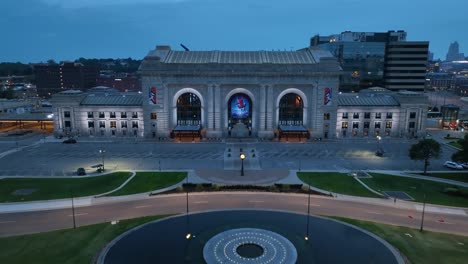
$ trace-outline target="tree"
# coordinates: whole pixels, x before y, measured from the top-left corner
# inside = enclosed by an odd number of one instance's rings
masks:
[[[424,174],[428,173],[427,172],[427,168],[429,164],[429,159],[434,158],[438,158],[440,154],[441,151],[440,144],[436,141],[432,139],[424,139],[413,145],[411,147],[409,151],[409,155],[410,159],[415,160],[423,160],[424,162]]]
[[[463,163],[468,162],[468,134],[467,134],[463,137],[465,138],[458,141],[458,142],[461,146],[461,150],[459,151],[458,151],[452,155],[452,160]]]

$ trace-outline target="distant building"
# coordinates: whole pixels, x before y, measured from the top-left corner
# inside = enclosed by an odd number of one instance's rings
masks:
[[[449,48],[446,57],[446,61],[458,61],[463,60],[465,59],[464,54],[459,52],[459,45],[457,41],[455,41],[449,45]]]
[[[424,88],[424,74],[421,74],[420,68],[424,67],[424,72],[426,66],[429,52],[428,48],[429,42],[412,42],[406,41],[407,32],[401,30],[399,31],[377,32],[357,32],[345,31],[340,34],[327,36],[326,37],[317,35],[311,38],[310,45],[329,51],[337,58],[343,69],[344,73],[340,78],[340,90],[343,91],[355,92],[359,90],[375,86],[384,86],[388,89],[395,91],[404,90],[409,90],[422,91]],[[410,75],[405,77],[406,73],[410,73]]]
[[[69,89],[77,89],[84,90],[96,86],[96,82],[99,75],[99,70],[97,67],[89,66],[84,66],[79,63],[73,63],[67,62],[60,65],[39,64],[34,66],[34,70],[36,78],[36,85],[39,96],[44,97],[50,97],[52,94]]]
[[[97,79],[96,86],[104,86],[114,88],[118,90],[123,92],[128,91],[141,91],[141,82],[137,76],[130,74],[125,74],[127,73],[121,74],[112,73],[108,74],[101,74]]]

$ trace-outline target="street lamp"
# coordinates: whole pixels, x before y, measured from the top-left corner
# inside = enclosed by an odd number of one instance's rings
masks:
[[[192,236],[191,232],[190,234],[190,229],[189,212],[189,205],[188,184],[188,178],[189,176],[187,174],[186,179],[186,221],[187,231],[186,236],[185,236],[188,241]]]
[[[310,178],[310,173],[308,176],[308,199],[307,216],[306,234],[306,235],[304,239],[307,241],[309,240],[309,232],[310,210],[310,204],[311,190],[310,183],[311,185]]]
[[[423,230],[424,218],[425,210],[426,198],[426,194],[424,194],[423,203],[422,217],[421,219],[420,230],[418,231],[422,232]]]
[[[244,164],[243,164],[245,157],[244,153],[242,153],[240,154],[241,164],[241,176],[244,176]]]
[[[102,171],[106,170],[105,169],[104,162],[104,156],[106,151],[104,149],[100,149],[99,152],[101,154],[102,162]]]

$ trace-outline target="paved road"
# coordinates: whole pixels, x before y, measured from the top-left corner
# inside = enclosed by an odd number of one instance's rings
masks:
[[[377,199],[372,202],[358,201],[348,201],[319,196],[312,196],[311,203],[311,214],[347,217],[416,228],[420,226],[421,208],[417,203],[409,207],[399,200],[395,205],[392,201]],[[75,209],[76,224],[80,226],[123,219],[152,215],[185,213],[186,203],[186,194],[171,194],[141,198],[134,200],[117,202],[108,198],[102,198],[94,201],[93,205]],[[216,192],[214,193],[201,193],[189,194],[189,207],[191,212],[195,212],[220,209],[240,208],[261,209],[271,209],[302,213],[307,213],[307,195],[294,194],[240,192]],[[30,212],[0,214],[0,236],[7,236],[19,234],[30,233],[69,228],[73,226],[72,208],[55,210]],[[426,208],[424,227],[428,230],[457,234],[468,235],[468,219],[467,212],[462,209],[452,209],[458,213]]]

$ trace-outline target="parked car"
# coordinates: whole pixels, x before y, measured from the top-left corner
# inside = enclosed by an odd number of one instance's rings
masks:
[[[460,163],[460,164],[464,169],[468,169],[468,162],[464,162],[466,163]]]
[[[455,162],[450,161],[446,161],[444,164],[445,167],[453,169],[462,170],[463,168],[463,166]]]
[[[73,144],[78,142],[73,138],[70,138],[65,140],[64,139],[63,143],[68,144]]]
[[[86,172],[84,168],[78,168],[76,173],[78,176],[82,176],[86,175]]]

